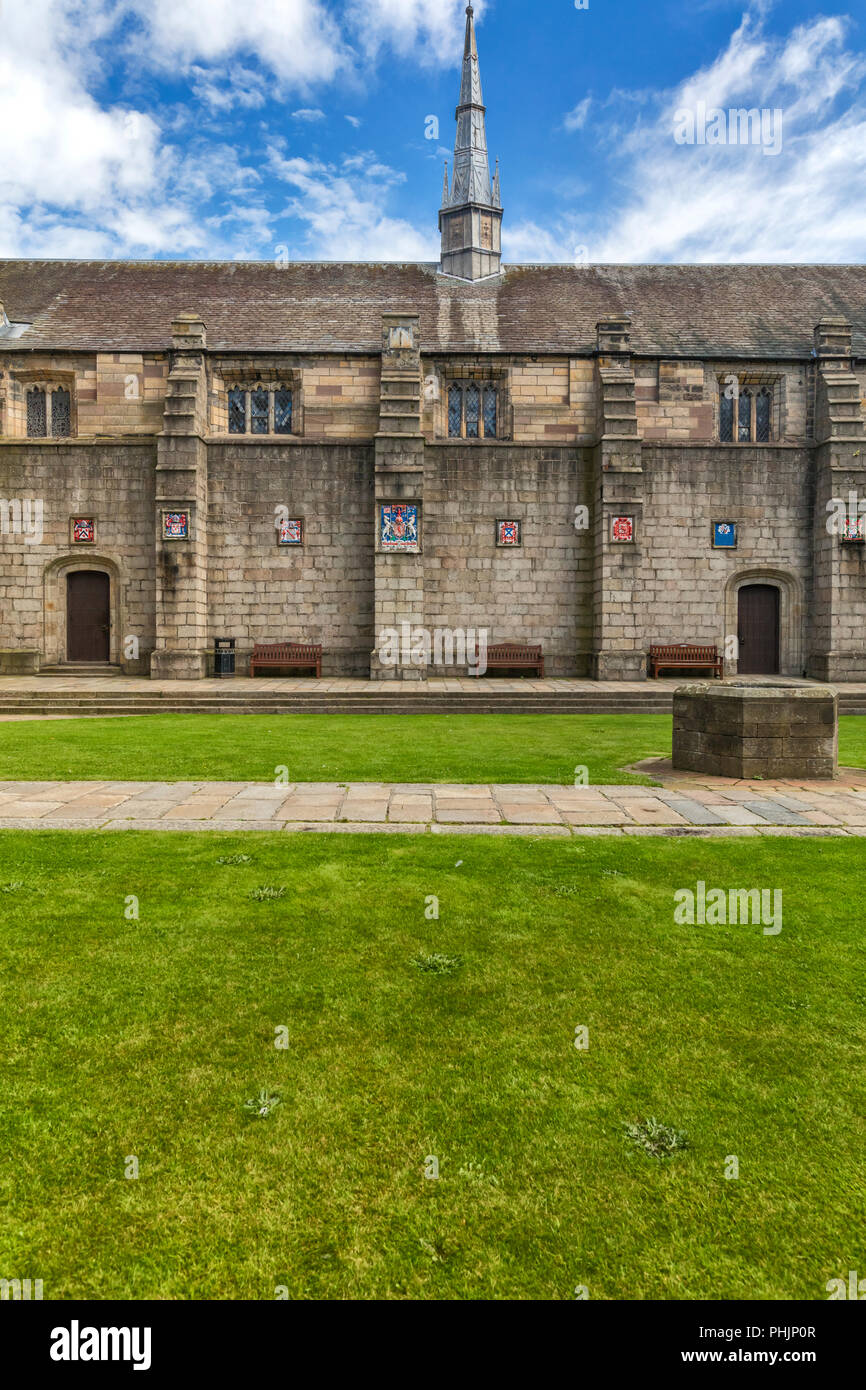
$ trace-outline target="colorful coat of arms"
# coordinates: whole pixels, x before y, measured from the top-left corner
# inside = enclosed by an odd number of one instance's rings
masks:
[[[301,519],[282,519],[279,524],[278,540],[280,545],[301,545],[303,538],[303,524]]]
[[[615,543],[628,543],[634,541],[634,518],[630,516],[615,516],[611,518],[610,540]]]
[[[500,520],[497,524],[497,544],[500,546],[520,546],[520,522],[516,520]]]
[[[407,504],[383,504],[380,509],[380,545],[382,550],[403,551],[418,549],[418,504]]]
[[[189,535],[189,513],[185,511],[167,512],[163,513],[163,539],[187,539]]]
[[[95,538],[95,523],[93,518],[74,518],[72,527],[73,539],[73,543],[93,543]]]

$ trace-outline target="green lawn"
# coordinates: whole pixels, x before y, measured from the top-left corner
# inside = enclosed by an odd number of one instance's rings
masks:
[[[32,832],[0,833],[0,956],[3,1044],[0,1066],[0,1275],[43,1279],[45,1298],[272,1298],[280,1285],[294,1298],[572,1298],[579,1284],[597,1299],[826,1299],[826,1280],[866,1267],[862,1141],[864,1018],[860,842],[587,840],[576,843],[456,838]],[[676,926],[672,893],[701,879],[711,886],[782,888],[784,928]],[[631,1149],[621,1127],[650,1115],[687,1133],[688,1148],[665,1160]],[[282,1104],[265,1119],[248,1117],[243,1102],[263,1088],[281,1092]],[[430,973],[412,962],[421,952],[463,957],[453,974]],[[286,886],[284,897],[259,902],[254,889]],[[576,1025],[589,1026],[589,1051],[574,1049]],[[140,919],[124,918],[128,896],[139,897]],[[427,1156],[439,1159],[439,1180],[424,1178]],[[738,1157],[740,1178],[725,1180],[727,1156]],[[439,896],[439,920],[424,917],[430,894]],[[137,1181],[123,1177],[129,1155],[141,1164]],[[279,1025],[288,1028],[288,1051],[273,1046]],[[252,856],[250,864],[218,864],[234,852]]]
[[[241,715],[169,714],[116,718],[0,723],[0,779],[250,780],[273,781],[278,767],[287,767],[290,781],[420,781],[573,783],[577,766],[586,766],[591,783],[646,782],[650,779],[622,774],[622,766],[654,753],[670,753],[671,723],[669,716],[499,715]]]
[[[0,723],[0,779],[240,780],[273,781],[278,767],[287,767],[290,781],[413,781],[573,783],[576,767],[586,767],[590,784],[650,783],[650,778],[623,773],[623,768],[649,756],[671,754],[671,718],[664,715],[218,715],[171,715]],[[866,716],[840,719],[840,763],[866,767]]]

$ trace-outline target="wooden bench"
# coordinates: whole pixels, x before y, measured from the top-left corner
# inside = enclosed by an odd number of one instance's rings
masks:
[[[250,677],[254,676],[257,669],[268,669],[278,667],[305,668],[314,668],[316,677],[321,677],[321,646],[307,643],[284,642],[280,643],[255,644],[250,662]]]
[[[723,661],[716,646],[704,646],[684,644],[651,645],[649,653],[650,673],[652,677],[657,677],[660,669],[683,670],[690,670],[711,668],[720,679],[723,675]]]
[[[487,646],[486,665],[488,670],[495,668],[518,668],[522,670],[534,670],[539,677],[544,677],[544,659],[541,645],[530,645],[513,642],[505,642]]]

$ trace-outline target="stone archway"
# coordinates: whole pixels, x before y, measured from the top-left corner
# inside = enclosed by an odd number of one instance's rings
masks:
[[[121,647],[124,624],[122,572],[118,563],[107,556],[89,553],[63,556],[51,562],[45,569],[43,587],[44,632],[42,665],[66,664],[67,660],[67,576],[75,572],[90,571],[106,574],[109,580],[110,590],[109,600],[110,616],[109,662],[119,665],[122,659]]]
[[[739,590],[747,586],[765,585],[777,588],[779,596],[779,675],[799,677],[803,675],[803,653],[804,649],[803,628],[804,615],[801,583],[791,573],[775,569],[757,567],[736,573],[728,580],[725,593],[725,629],[726,649],[725,672],[729,675],[737,674],[738,662],[727,657],[728,644],[738,631]]]

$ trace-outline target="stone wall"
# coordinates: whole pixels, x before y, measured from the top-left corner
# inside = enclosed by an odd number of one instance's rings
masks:
[[[574,674],[579,656],[585,667],[591,642],[592,566],[589,530],[575,531],[574,510],[587,493],[587,465],[580,450],[506,445],[428,445],[425,455],[424,529],[425,623],[428,628],[487,628],[489,643],[511,639],[544,644],[545,672],[554,675]],[[496,547],[495,524],[498,519],[516,519],[522,523],[522,546],[513,548]]]
[[[42,540],[31,539],[10,529],[8,507],[0,543],[0,648],[17,648],[37,652],[43,665],[66,659],[65,573],[74,568],[94,568],[109,573],[112,579],[111,657],[114,662],[124,661],[123,642],[130,635],[138,641],[140,657],[124,659],[129,673],[146,673],[154,638],[154,560],[153,533],[155,441],[130,441],[97,444],[29,442],[0,444],[0,495],[6,501],[41,502]],[[72,547],[70,543],[70,520],[77,514],[96,518],[96,542]]]
[[[251,441],[209,445],[208,591],[210,647],[215,637],[236,637],[241,669],[255,641],[306,640],[323,644],[323,675],[368,675],[373,636],[372,448],[368,446],[331,444],[322,446]],[[281,507],[304,522],[304,543],[298,547],[279,547],[277,541],[275,509]]]
[[[600,322],[595,356],[424,355],[417,314],[386,314],[382,354],[246,356],[207,352],[206,327],[191,313],[178,319],[171,353],[0,353],[0,668],[65,660],[65,575],[69,568],[102,568],[112,576],[112,659],[131,672],[153,670],[199,674],[215,637],[235,636],[241,672],[254,642],[284,638],[322,642],[324,674],[368,675],[380,626],[405,621],[434,630],[486,629],[490,643],[510,638],[543,644],[548,673],[641,678],[649,643],[684,641],[723,645],[737,632],[737,590],[743,583],[770,583],[780,589],[781,672],[840,679],[866,677],[866,547],[844,546],[825,532],[827,499],[852,490],[866,495],[865,372],[851,357],[849,325],[826,320],[811,363],[632,358],[628,315]],[[228,386],[259,376],[292,384],[296,435],[239,438],[227,434]],[[719,384],[728,376],[773,389],[773,443],[759,446],[718,443]],[[447,439],[447,380],[491,377],[500,387],[499,439],[462,441]],[[27,441],[25,389],[39,379],[73,387],[73,439]],[[421,508],[421,548],[416,556],[376,553],[375,499],[415,501]],[[161,543],[158,512],[166,503],[191,509],[191,543]],[[295,549],[276,545],[275,510],[304,521],[304,543]],[[44,536],[38,543],[15,531],[15,515],[42,499]],[[69,522],[75,513],[97,518],[95,545],[70,545]],[[738,523],[738,547],[713,550],[710,526],[720,519]],[[620,513],[636,520],[634,544],[611,544],[610,523]],[[497,547],[495,522],[520,521],[522,546]],[[406,331],[412,349],[387,347],[394,324]],[[127,635],[140,644],[137,657],[123,651]]]
[[[780,636],[782,674],[802,675],[804,623],[809,593],[814,476],[809,451],[785,446],[748,447],[707,445],[678,448],[644,447],[642,452],[644,492],[642,536],[639,540],[639,639],[645,650],[651,643],[690,642],[723,646],[737,631],[736,587],[743,582],[770,583],[781,587]],[[737,522],[737,549],[728,550],[712,548],[712,523],[724,520]],[[726,674],[736,673],[737,661],[728,659]]]

